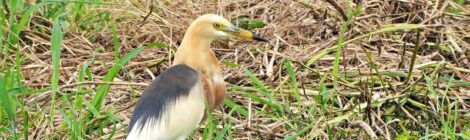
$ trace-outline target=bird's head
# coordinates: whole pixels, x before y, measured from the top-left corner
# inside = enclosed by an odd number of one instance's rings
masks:
[[[232,37],[234,36],[250,40],[264,41],[268,41],[262,37],[244,29],[238,27],[232,24],[231,22],[224,18],[220,16],[212,14],[207,14],[202,16],[201,16],[194,21],[191,25],[189,29],[194,30],[194,33],[198,33],[197,34],[206,38],[210,38],[214,40],[223,37]]]

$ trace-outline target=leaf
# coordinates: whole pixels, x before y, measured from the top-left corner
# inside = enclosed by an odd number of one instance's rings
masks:
[[[224,104],[228,107],[232,108],[235,111],[241,114],[242,115],[247,117],[248,116],[248,112],[245,107],[239,105],[231,100],[227,98],[224,99]]]
[[[51,107],[51,120],[54,120],[55,102],[56,95],[58,91],[59,74],[60,62],[60,51],[62,46],[63,36],[63,32],[60,25],[64,24],[63,18],[62,17],[66,14],[61,14],[55,19],[52,30],[52,37],[51,41],[52,53],[52,59],[53,71],[51,81],[52,98]]]
[[[28,7],[28,9],[24,12],[22,17],[19,23],[18,22],[17,31],[16,33],[18,34],[21,30],[22,32],[23,28],[27,26],[29,22],[30,18],[33,13],[34,12],[43,6],[47,4],[45,3],[41,3],[34,5],[30,7]]]
[[[279,105],[272,95],[271,94],[271,93],[264,85],[252,72],[245,68],[243,68],[243,69],[248,76],[250,78],[254,85],[258,87],[258,89],[260,89],[262,94],[268,97],[269,101],[265,101],[259,97],[253,94],[245,94],[250,97],[251,96],[252,98],[270,106],[275,109],[279,113],[283,113],[283,109],[281,105]]]
[[[228,133],[231,128],[231,125],[224,125],[224,127],[221,132],[218,133],[216,137],[216,140],[224,140],[227,138],[224,137],[226,133]]]
[[[313,126],[313,124],[310,124],[310,125],[306,127],[297,133],[294,134],[290,136],[284,138],[284,140],[296,140],[298,136],[299,137],[301,135],[302,135],[312,128]]]
[[[230,61],[222,61],[222,63],[230,68],[236,68],[240,66],[240,65]]]
[[[91,103],[87,102],[85,102],[86,107],[87,105],[87,110],[91,112],[94,116],[98,116],[100,114],[97,108],[94,107]]]
[[[70,118],[67,114],[65,110],[64,109],[60,109],[61,115],[63,119],[64,117],[64,120],[69,127],[72,127],[73,123],[72,125],[72,120]]]
[[[0,102],[3,107],[3,109],[7,115],[8,118],[11,123],[15,121],[15,105],[13,103],[11,98],[7,92],[7,87],[5,86],[6,84],[4,79],[0,74]]]
[[[253,20],[252,23],[251,22],[248,26],[248,29],[261,28],[265,26],[265,23],[261,22],[263,21]]]
[[[288,59],[286,59],[285,64],[285,65],[287,69],[288,74],[291,79],[291,87],[290,85],[291,90],[293,90],[298,102],[299,102],[300,105],[303,105],[302,99],[300,95],[300,92],[298,88],[298,83],[296,77],[291,61]],[[300,111],[300,108],[299,109]]]
[[[417,137],[409,135],[397,135],[395,139],[396,140],[417,140]]]
[[[257,28],[261,28],[265,26],[266,24],[263,22],[259,20],[251,19],[249,19],[245,17],[240,17],[242,18],[235,19],[231,21],[234,24],[239,26],[239,27],[247,30]]]

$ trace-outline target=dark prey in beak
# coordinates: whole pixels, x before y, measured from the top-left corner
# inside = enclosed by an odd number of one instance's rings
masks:
[[[253,33],[253,38],[252,36],[253,40],[259,41],[268,42],[268,40],[258,35]]]

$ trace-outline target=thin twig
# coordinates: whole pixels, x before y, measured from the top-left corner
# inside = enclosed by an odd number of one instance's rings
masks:
[[[146,20],[149,18],[153,11],[154,7],[153,1],[149,2],[151,3],[149,8],[149,12],[148,13],[141,22],[140,26],[135,30],[137,31],[144,26]]]
[[[421,77],[421,78],[417,80],[412,84],[408,86],[405,88],[403,88],[405,89],[401,91],[400,95],[405,93],[407,91],[413,87],[415,87],[416,83],[417,84],[424,79],[424,76]]]
[[[359,120],[354,120],[356,121],[351,121],[350,124],[352,126],[358,126],[362,128],[370,137],[373,140],[377,139],[377,136],[372,129],[368,124],[364,122]]]
[[[406,81],[405,80],[404,84],[407,84],[411,78],[411,74],[415,65],[416,58],[418,51],[420,47],[420,34],[421,30],[419,29],[417,30],[416,45],[413,51],[413,53],[411,59],[410,68],[409,66],[409,71]]]

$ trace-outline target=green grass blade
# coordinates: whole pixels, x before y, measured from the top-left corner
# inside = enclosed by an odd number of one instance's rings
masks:
[[[320,97],[319,98],[319,102],[320,102],[322,106],[322,110],[325,111],[327,111],[327,108],[328,104],[327,104],[330,98],[329,90],[327,88],[325,84],[325,81],[327,77],[327,75],[325,75],[321,77],[319,85],[319,93]]]
[[[300,108],[303,104],[302,98],[301,97],[300,92],[298,88],[298,84],[294,70],[294,69],[290,60],[286,58],[285,65],[287,69],[288,74],[291,80],[291,85],[290,87],[292,91],[293,89],[294,94],[297,99],[298,104],[299,102],[298,109],[299,110],[301,110],[301,108]]]
[[[368,51],[363,47],[361,47],[364,52],[365,52],[367,59],[368,60],[370,64],[372,69],[376,72],[378,77],[380,81],[383,86],[386,86],[385,82],[384,82],[382,74],[378,69],[376,63],[372,57],[371,53]],[[410,70],[409,76],[410,75],[412,74]]]
[[[7,27],[7,21],[6,12],[4,10],[0,10],[0,51],[2,52],[0,52],[3,56],[3,58],[0,62],[2,64],[0,68],[2,68],[3,70],[6,61],[8,57],[7,53],[8,45],[5,45],[4,39],[3,37],[7,35],[7,29],[3,27]]]
[[[261,100],[261,98],[253,94],[246,94],[250,97],[256,100],[261,101],[263,101],[266,104],[274,108],[278,113],[282,113],[283,111],[283,110],[282,106],[278,104],[278,103],[271,94],[271,93],[263,83],[249,70],[245,68],[243,68],[243,69],[248,76],[256,87],[261,90],[261,92],[264,96],[268,97],[269,101],[265,102],[264,99]]]
[[[245,93],[244,96],[248,97],[263,104],[267,105],[271,107],[277,111],[277,112],[282,113],[282,108],[281,110],[280,106],[277,105],[272,102],[265,99],[254,94],[249,93]]]
[[[343,44],[345,37],[346,31],[349,25],[352,23],[353,17],[354,16],[356,12],[360,10],[360,6],[357,6],[357,9],[354,11],[352,11],[350,6],[347,6],[347,11],[348,13],[346,22],[343,23],[341,27],[339,36],[338,43],[336,50],[335,58],[333,66],[333,91],[336,92],[339,76],[339,60],[340,60],[343,47],[344,44]],[[349,5],[350,1],[348,0],[346,5]]]
[[[71,129],[73,125],[72,120],[67,114],[65,110],[64,109],[60,109],[60,112],[62,117],[62,119],[63,117],[65,122]]]
[[[203,102],[205,103],[205,110],[206,114],[205,114],[207,119],[206,124],[206,126],[203,131],[203,138],[201,139],[208,140],[213,139],[214,133],[216,126],[214,123],[214,118],[211,112],[209,105],[207,101]]]
[[[144,48],[145,47],[141,47],[137,48],[125,55],[123,58],[113,65],[113,66],[108,72],[103,80],[103,82],[111,82],[115,79],[114,78],[120,70],[122,66],[130,60],[138,55]],[[102,103],[104,100],[110,88],[110,85],[100,85],[96,94],[93,99],[93,104],[97,110],[100,110]]]
[[[455,7],[448,12],[452,13],[457,14],[461,12],[461,10],[459,8]],[[466,0],[455,0],[456,2],[455,3],[460,6],[464,5],[464,4]]]
[[[51,42],[52,52],[52,59],[53,71],[51,81],[52,98],[50,114],[51,118],[51,125],[52,125],[54,118],[55,105],[55,101],[56,95],[58,91],[59,76],[60,60],[60,51],[62,46],[63,36],[63,32],[61,28],[61,25],[65,23],[64,22],[62,16],[58,16],[55,20],[53,25],[52,32],[52,38]]]
[[[14,82],[18,83],[17,84],[15,88],[17,88],[19,93],[22,93],[22,83],[21,81],[22,77],[21,70],[22,58],[21,51],[21,47],[20,45],[16,45],[16,48],[15,65],[16,78]],[[23,104],[25,102],[20,101],[20,99],[18,99],[18,96],[12,96],[13,99],[15,103],[17,103],[20,107],[20,113],[25,113],[24,107]],[[26,121],[24,121],[26,125],[23,126],[28,127],[28,122]],[[15,132],[15,137],[17,137],[17,135]],[[26,133],[28,131],[22,131]],[[25,117],[24,115],[23,117]]]
[[[13,103],[11,98],[8,93],[7,90],[6,84],[4,79],[3,76],[0,75],[0,98],[1,106],[7,115],[10,125],[10,127],[12,127],[13,132],[16,138],[15,119],[15,115],[16,111],[14,103]]]
[[[44,3],[41,3],[34,5],[30,7],[28,7],[28,8],[23,14],[18,24],[16,33],[19,34],[19,32],[23,30],[29,23],[30,18],[33,13],[34,12],[43,6],[47,4]]]
[[[22,9],[24,4],[24,0],[11,0],[8,2],[10,9],[10,11],[12,15],[13,16]],[[3,1],[6,2],[5,0]],[[13,18],[15,18],[14,16]]]
[[[225,125],[221,131],[221,132],[218,133],[216,137],[216,140],[225,140],[225,134],[226,134],[230,131],[231,127],[231,125]]]
[[[246,108],[242,106],[239,105],[231,100],[227,98],[224,99],[224,104],[228,107],[233,109],[235,111],[246,117],[248,116],[248,112]]]
[[[298,137],[302,135],[312,128],[313,126],[313,124],[310,124],[310,125],[306,127],[297,133],[295,133],[295,134],[284,138],[284,140],[296,140],[297,138]]]
[[[19,32],[18,25],[16,17],[18,13],[20,13],[23,8],[24,2],[24,0],[10,0],[8,3],[10,10],[10,15],[9,20],[10,26],[9,26],[11,31],[8,37],[9,46],[11,47],[19,42]],[[5,0],[4,1],[5,3]]]
[[[261,93],[267,97],[268,97],[270,101],[273,101],[274,99],[272,95],[269,93],[271,93],[257,77],[249,70],[245,68],[243,69],[248,76],[251,80],[255,86],[256,86],[262,91]]]
[[[98,116],[100,114],[97,108],[94,108],[96,107],[92,104],[88,102],[85,102],[85,104],[87,108],[87,110],[91,112],[94,116]]]

